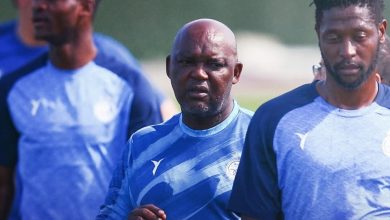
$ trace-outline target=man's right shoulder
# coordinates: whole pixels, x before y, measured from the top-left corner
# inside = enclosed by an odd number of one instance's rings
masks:
[[[253,118],[267,118],[270,120],[278,120],[284,116],[287,113],[297,108],[301,107],[310,103],[314,101],[319,95],[315,87],[315,82],[309,84],[305,84],[294,89],[281,95],[270,100],[261,105],[256,111]]]
[[[48,55],[49,54],[45,53],[22,67],[8,74],[1,78],[0,79],[0,86],[1,94],[7,96],[10,91],[12,88],[18,81],[46,65],[48,59]]]

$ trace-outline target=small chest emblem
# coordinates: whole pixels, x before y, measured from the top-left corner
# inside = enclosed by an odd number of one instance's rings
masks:
[[[387,134],[387,135],[384,139],[382,143],[382,149],[384,154],[388,157],[390,157],[390,130]]]
[[[232,160],[227,163],[226,168],[226,174],[229,178],[233,180],[234,179],[237,172],[237,171],[239,164],[239,158],[236,158]]]
[[[101,101],[95,104],[93,108],[93,112],[96,118],[100,121],[104,123],[107,123],[113,120],[115,117],[117,113],[117,109],[115,105],[112,102],[104,100],[105,101]]]

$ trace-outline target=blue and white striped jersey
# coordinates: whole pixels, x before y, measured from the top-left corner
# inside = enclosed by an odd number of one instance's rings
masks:
[[[112,180],[106,202],[97,219],[125,219],[131,210],[143,204],[154,204],[165,211],[168,219],[237,219],[233,212],[227,211],[226,207],[239,161],[248,125],[253,112],[242,109],[235,103],[234,109],[228,118],[215,127],[205,130],[194,130],[183,124],[180,113],[162,124],[147,127],[135,133],[130,140],[121,165],[116,171]]]

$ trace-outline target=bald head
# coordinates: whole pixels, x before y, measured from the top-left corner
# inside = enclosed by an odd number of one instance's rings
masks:
[[[171,53],[166,59],[167,74],[170,79],[173,90],[182,110],[184,123],[194,129],[204,129],[212,127],[219,123],[229,115],[233,108],[233,99],[230,92],[232,85],[238,83],[243,65],[237,59],[236,41],[233,32],[225,25],[215,20],[209,19],[199,19],[186,24],[178,31],[174,41]]]
[[[183,45],[183,41],[212,42],[218,44],[223,44],[226,49],[231,51],[235,58],[237,58],[237,49],[235,36],[231,29],[224,24],[216,20],[210,19],[199,19],[190,22],[184,25],[177,33],[172,48],[171,55],[175,54],[181,45]]]

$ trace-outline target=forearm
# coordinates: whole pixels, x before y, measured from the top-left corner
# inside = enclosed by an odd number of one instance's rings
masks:
[[[12,202],[14,194],[13,172],[13,169],[0,166],[0,220],[6,220],[11,209]]]

